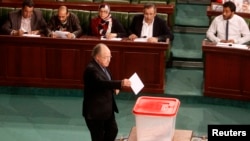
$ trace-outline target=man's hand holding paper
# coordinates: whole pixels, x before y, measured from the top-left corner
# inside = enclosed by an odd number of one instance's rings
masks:
[[[144,86],[144,85],[141,80],[137,74],[138,73],[134,73],[129,79],[131,82],[131,87],[133,91],[135,94],[136,95],[139,93]]]

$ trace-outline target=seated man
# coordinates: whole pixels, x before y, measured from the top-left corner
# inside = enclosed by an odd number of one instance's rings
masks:
[[[91,22],[91,35],[96,36],[103,36],[109,39],[117,37],[125,37],[127,36],[126,31],[123,26],[118,20],[113,17],[112,16],[110,12],[110,6],[107,4],[100,4],[98,11],[98,16],[92,19]]]
[[[223,13],[220,15],[214,18],[206,34],[207,38],[213,42],[219,43],[217,42],[228,43],[243,44],[249,41],[250,41],[250,33],[249,28],[245,20],[241,17],[236,14],[235,13],[236,7],[234,3],[230,1],[228,1],[223,4]]]
[[[23,36],[24,33],[31,34],[37,34],[35,35],[42,34],[47,34],[46,29],[46,23],[43,17],[42,12],[36,9],[34,9],[34,4],[32,0],[24,0],[22,4],[22,8],[20,10],[14,11],[9,13],[9,17],[8,18],[3,25],[2,28],[3,33],[9,35],[19,36]]]
[[[56,15],[53,15],[48,23],[48,36],[54,38],[65,38],[72,39],[80,37],[82,34],[82,28],[80,24],[80,22],[77,16],[73,13],[68,11],[68,8],[65,6],[60,6]],[[61,33],[65,32],[64,33],[66,34],[60,34]],[[66,35],[65,36],[65,37],[62,36]],[[59,34],[57,34],[58,32]]]
[[[171,42],[172,41],[174,37],[171,31],[167,25],[167,22],[159,17],[158,17],[156,12],[157,12],[156,6],[153,4],[147,3],[149,4],[145,4],[144,7],[143,14],[139,15],[137,15],[134,17],[130,26],[130,31],[129,39],[133,40],[137,38],[147,38],[147,41],[150,42],[165,42],[167,38],[169,38]]]

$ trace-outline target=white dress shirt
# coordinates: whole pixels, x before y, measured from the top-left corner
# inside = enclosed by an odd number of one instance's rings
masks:
[[[21,25],[20,29],[24,31],[25,32],[31,32],[31,18],[24,18],[22,17],[21,21]]]
[[[143,20],[143,24],[141,32],[141,37],[147,37],[145,38],[153,37],[153,27],[154,21],[153,19],[152,23],[149,24],[144,21],[146,20]]]
[[[245,20],[241,17],[235,14],[234,13],[233,17],[228,20],[229,22],[229,29],[228,40],[234,40],[234,43],[238,44],[242,44],[247,42],[250,41],[250,33],[249,28]],[[218,15],[220,16],[215,17],[210,26],[206,34],[208,39],[209,39],[213,42],[217,42],[216,43],[220,42],[220,40],[225,40],[226,36],[226,20],[223,19],[223,15]]]

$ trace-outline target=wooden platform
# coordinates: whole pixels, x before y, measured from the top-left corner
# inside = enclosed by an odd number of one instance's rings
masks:
[[[193,131],[189,130],[184,130],[176,129],[175,132],[173,139],[173,141],[191,141],[192,137]],[[137,141],[136,132],[136,127],[133,127],[131,130],[130,134],[128,138],[128,141]]]

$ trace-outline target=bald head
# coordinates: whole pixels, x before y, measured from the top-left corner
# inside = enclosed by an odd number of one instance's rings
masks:
[[[102,43],[100,43],[96,45],[93,50],[92,53],[93,58],[95,59],[97,63],[103,67],[108,67],[111,59],[111,52],[109,48],[107,47],[108,46]]]
[[[67,14],[68,12],[68,8],[65,6],[60,6],[58,10],[58,12],[62,12]]]
[[[64,23],[67,19],[67,18],[69,15],[68,8],[65,6],[60,6],[58,10],[58,19],[62,22],[60,23]]]

